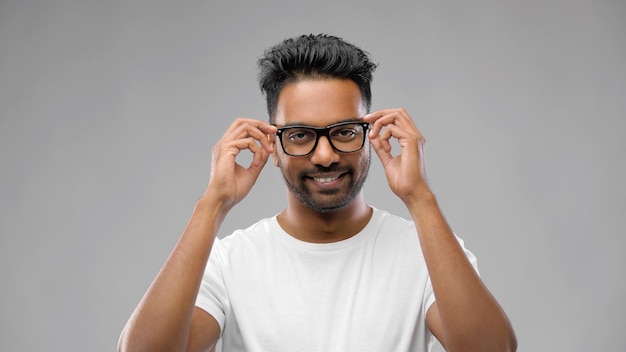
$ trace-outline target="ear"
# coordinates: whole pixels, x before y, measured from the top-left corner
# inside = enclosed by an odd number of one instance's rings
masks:
[[[274,166],[278,167],[279,165],[277,153],[277,148],[279,147],[276,142],[276,137],[274,136],[268,135],[268,139],[269,141],[273,146],[272,159]]]
[[[279,167],[279,162],[276,149],[276,145],[272,154],[272,160],[275,167]]]

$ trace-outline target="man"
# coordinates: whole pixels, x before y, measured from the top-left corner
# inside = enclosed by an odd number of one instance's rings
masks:
[[[175,248],[127,323],[119,342],[120,351],[205,351],[213,349],[220,336],[224,351],[424,351],[429,349],[434,335],[448,351],[515,351],[516,339],[507,317],[482,282],[475,269],[475,259],[450,230],[427,183],[423,157],[424,139],[408,113],[402,109],[387,109],[369,113],[371,100],[370,83],[375,66],[366,52],[338,38],[325,35],[291,38],[268,50],[259,61],[261,90],[266,94],[270,123],[251,119],[237,119],[214,147],[210,180]],[[228,211],[247,195],[270,156],[281,170],[287,187],[287,206],[280,214],[219,240],[215,236]],[[360,191],[368,172],[372,147],[383,164],[390,188],[406,204],[413,221],[408,221],[369,206]],[[246,148],[255,155],[247,168],[236,163],[236,156]],[[401,150],[392,154],[390,140],[397,139]]]

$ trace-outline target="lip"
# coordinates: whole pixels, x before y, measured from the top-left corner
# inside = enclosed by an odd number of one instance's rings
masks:
[[[311,175],[307,176],[308,179],[320,187],[325,187],[323,188],[331,187],[335,187],[343,180],[343,176],[347,173],[343,172],[341,173],[325,174]]]

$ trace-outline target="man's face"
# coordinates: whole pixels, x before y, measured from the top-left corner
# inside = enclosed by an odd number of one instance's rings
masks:
[[[366,137],[366,144],[361,150],[350,153],[344,153],[334,150],[326,137],[321,136],[313,152],[305,156],[294,157],[285,154],[277,139],[274,157],[274,164],[280,168],[290,192],[289,197],[293,196],[304,205],[318,212],[326,212],[340,209],[351,203],[360,192],[366,178],[370,163],[370,148]],[[288,84],[282,90],[279,97],[275,119],[275,124],[279,127],[287,125],[303,125],[315,127],[324,127],[342,121],[359,119],[366,113],[358,86],[352,80],[334,79],[325,79],[321,80],[306,80]]]

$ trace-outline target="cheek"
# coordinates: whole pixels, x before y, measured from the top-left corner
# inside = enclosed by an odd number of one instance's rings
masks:
[[[275,152],[273,158],[273,162],[275,167],[279,168],[281,171],[281,173],[286,174],[290,167],[290,162],[286,159],[289,157],[285,155],[280,153]]]
[[[369,170],[370,165],[371,161],[371,154],[369,153],[369,149],[364,149],[364,153],[362,154],[359,163],[360,161],[360,169],[361,169],[363,173],[367,173]]]
[[[360,155],[359,162],[366,165],[370,163],[370,150],[369,145],[365,145],[367,146],[364,146]]]
[[[281,147],[277,144],[275,144],[275,147],[273,153],[272,152],[273,162],[274,166],[282,169],[284,165],[288,165],[288,163],[285,159],[288,157],[282,152],[284,151],[280,150],[276,149]]]

